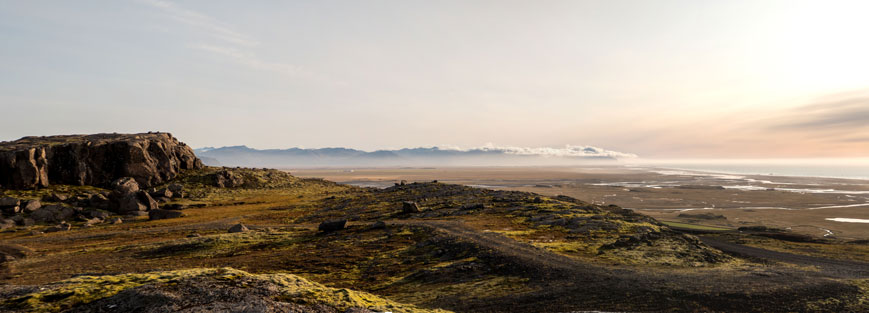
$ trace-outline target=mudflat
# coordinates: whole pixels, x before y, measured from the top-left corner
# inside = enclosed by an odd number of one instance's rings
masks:
[[[368,187],[387,187],[403,180],[410,182],[435,180],[484,188],[533,192],[545,195],[566,195],[597,204],[613,204],[632,209],[660,220],[732,229],[754,226],[765,226],[818,237],[858,240],[869,240],[869,184],[868,180],[760,175],[737,175],[646,167],[596,166],[592,167],[472,167],[341,169],[291,169],[292,174],[302,177],[316,177],[342,183]]]

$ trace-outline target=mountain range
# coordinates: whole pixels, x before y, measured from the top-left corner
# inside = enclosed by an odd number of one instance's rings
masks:
[[[599,162],[614,162],[620,159],[636,157],[636,155],[608,150],[590,146],[576,146],[570,145],[560,148],[501,147],[488,145],[482,147],[467,149],[433,147],[407,148],[392,150],[365,151],[341,147],[309,149],[301,148],[255,150],[246,146],[232,146],[216,148],[210,147],[195,149],[195,153],[206,165],[219,166],[267,167],[280,168],[341,167],[365,166],[370,167],[397,166],[500,166],[575,165]]]

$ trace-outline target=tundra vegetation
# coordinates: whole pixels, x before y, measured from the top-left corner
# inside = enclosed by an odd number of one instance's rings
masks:
[[[13,222],[0,233],[2,262],[1,308],[11,311],[177,310],[183,308],[234,310],[242,302],[265,311],[360,312],[481,312],[515,312],[597,310],[618,311],[869,311],[869,290],[865,268],[850,266],[866,255],[866,246],[854,243],[794,242],[781,237],[732,232],[696,236],[679,230],[692,226],[664,224],[650,217],[612,205],[595,205],[565,196],[544,196],[528,192],[493,190],[433,182],[400,183],[385,189],[353,187],[318,179],[302,179],[285,172],[268,169],[201,167],[186,169],[167,180],[135,188],[129,180],[93,186],[52,184],[38,189],[3,190],[3,198],[14,198],[19,211],[5,214],[28,219],[34,212],[21,212],[22,203],[39,199],[42,205],[74,208],[63,220],[64,229],[47,231],[61,221],[26,223]],[[773,247],[768,251],[815,257],[843,246],[852,247],[853,257],[825,267],[758,259],[713,248],[729,244],[744,248]],[[134,194],[136,210],[119,210],[123,198]],[[162,219],[153,217],[159,210],[182,212]],[[150,208],[139,192],[147,194],[158,207]],[[695,226],[692,231],[722,231]]]

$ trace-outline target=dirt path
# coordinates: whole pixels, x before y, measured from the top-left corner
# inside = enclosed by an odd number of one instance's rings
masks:
[[[541,248],[517,241],[494,232],[483,232],[469,227],[460,222],[437,220],[394,220],[387,223],[394,225],[402,225],[430,227],[447,235],[465,240],[495,251],[500,254],[531,264],[538,268],[572,272],[593,270],[598,273],[607,272],[605,268],[584,263],[566,256],[560,255]]]
[[[743,257],[754,258],[787,263],[803,266],[815,266],[823,273],[832,277],[839,278],[869,278],[869,263],[851,261],[837,260],[801,255],[768,250],[728,242],[705,236],[698,237],[706,244],[717,249]]]

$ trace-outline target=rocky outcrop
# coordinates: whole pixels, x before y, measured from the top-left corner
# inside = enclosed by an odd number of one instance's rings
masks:
[[[167,133],[144,133],[142,134],[104,134],[37,137],[25,137],[15,141],[0,143],[0,186],[10,189],[33,189],[55,184],[106,186],[120,177],[132,177],[140,186],[147,187],[165,182],[177,176],[180,170],[202,168],[202,163],[194,154],[192,149]]]

